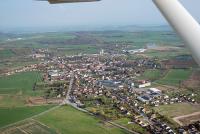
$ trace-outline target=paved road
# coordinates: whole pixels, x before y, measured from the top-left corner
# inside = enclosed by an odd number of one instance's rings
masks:
[[[0,129],[3,129],[17,124],[27,120],[32,119],[34,118],[45,114],[62,106],[63,105],[67,104],[68,105],[69,105],[82,112],[89,113],[87,114],[93,115],[94,115],[94,114],[84,109],[78,107],[77,104],[73,103],[72,103],[69,101],[70,95],[74,81],[74,73],[72,73],[71,76],[71,78],[68,91],[67,92],[66,97],[61,104],[50,109],[41,113],[25,119],[14,123],[8,125],[1,128]],[[112,125],[127,131],[128,132],[134,134],[140,134],[136,132],[128,129],[125,127],[111,121],[108,121],[106,122]]]
[[[3,129],[17,124],[27,120],[32,119],[39,116],[43,115],[60,107],[63,105],[63,103],[61,103],[61,104],[50,109],[36,115],[30,117],[23,120],[21,120],[17,122],[4,126],[0,128],[1,129]],[[73,105],[69,103],[68,99],[69,101],[69,96],[71,91],[74,80],[74,73],[72,73],[71,76],[71,78],[68,92],[67,93],[65,101],[64,99],[64,104],[65,104],[69,104],[74,107]]]
[[[94,114],[82,108],[79,108],[76,103],[73,103],[69,101],[70,97],[70,95],[74,82],[74,73],[72,73],[71,76],[71,78],[68,91],[65,99],[62,104],[62,105],[65,104],[69,105],[82,112],[84,112],[91,115],[95,115]],[[128,129],[125,127],[115,123],[111,121],[106,122],[112,125],[125,130],[130,133],[135,134],[140,134],[136,132]]]
[[[63,100],[62,105],[67,104],[69,103],[70,95],[74,82],[74,71],[73,73],[72,71],[71,76],[69,87],[66,95],[66,98]]]
[[[122,129],[132,134],[140,134],[136,132],[126,128],[126,127],[120,125],[116,123],[111,121],[108,121],[106,122],[112,125]],[[67,104],[82,112],[84,112],[90,115],[94,116],[94,114],[84,109],[78,107],[77,104],[73,103],[72,103],[69,101],[67,101]]]
[[[120,125],[116,123],[111,121],[108,121],[106,122],[112,125],[122,129],[132,134],[140,134],[136,132],[126,128],[126,127]],[[77,107],[78,106],[74,103],[72,103],[68,101],[67,104],[82,112],[84,112],[93,116],[94,116],[94,114],[84,109]]]

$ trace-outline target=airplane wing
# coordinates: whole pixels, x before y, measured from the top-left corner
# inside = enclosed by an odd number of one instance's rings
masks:
[[[178,0],[152,0],[162,13],[169,23],[177,33],[182,39],[184,42],[190,49],[194,59],[200,66],[200,26],[199,24],[189,13],[182,5]],[[61,3],[65,3],[82,2],[86,2],[101,1],[99,0],[45,0],[48,1],[52,4]]]
[[[51,4],[55,4],[64,3],[70,3],[83,2],[90,2],[101,1],[99,0],[40,0],[43,1],[47,1]]]
[[[191,55],[192,53],[193,57],[195,60],[199,65],[200,67],[200,26],[199,24],[190,14],[182,5],[178,0],[153,0],[153,1],[170,24],[177,33],[182,39],[187,47],[191,50]]]

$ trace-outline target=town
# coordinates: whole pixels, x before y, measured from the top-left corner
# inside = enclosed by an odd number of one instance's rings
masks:
[[[0,134],[200,134],[200,39],[199,12],[200,1],[174,0],[150,0],[143,1],[137,0],[26,0],[0,1],[0,16],[1,20],[0,27]]]
[[[88,113],[105,121],[124,128],[124,125],[113,122],[114,120],[127,119],[125,125],[125,129],[132,133],[172,134],[183,134],[187,133],[192,134],[196,134],[200,133],[200,126],[199,117],[200,113],[197,113],[190,124],[190,120],[186,123],[184,118],[170,119],[156,111],[156,108],[163,105],[184,104],[188,104],[200,108],[199,100],[195,99],[196,93],[186,94],[177,92],[175,95],[171,95],[174,89],[163,89],[163,87],[156,85],[153,80],[147,78],[141,77],[145,70],[164,70],[170,67],[168,62],[149,58],[139,58],[132,60],[125,59],[124,53],[112,55],[101,50],[99,54],[89,54],[69,56],[49,56],[49,54],[38,54],[37,58],[41,59],[40,63],[24,67],[17,70],[4,73],[4,75],[11,75],[15,73],[30,71],[40,71],[43,75],[43,82],[46,83],[42,85],[36,83],[33,90],[45,90],[45,95],[42,97],[46,99],[46,103],[51,103],[63,105],[70,105],[79,110]],[[176,67],[187,68],[187,63],[185,62],[181,63],[181,59]],[[33,103],[37,104],[37,100],[29,100]],[[47,90],[42,87],[48,87],[46,86],[52,87]],[[135,54],[139,54],[145,51],[139,51]],[[173,64],[174,67],[177,64]],[[39,100],[38,103],[42,103]],[[180,58],[175,59],[179,60]]]

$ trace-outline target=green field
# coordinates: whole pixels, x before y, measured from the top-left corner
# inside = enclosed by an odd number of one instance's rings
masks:
[[[184,103],[180,103],[178,104],[164,105],[154,108],[156,112],[160,113],[162,115],[166,116],[170,118],[181,116],[189,114],[200,111],[200,106],[190,104]]]
[[[8,95],[0,95],[0,108],[4,108],[15,107],[21,107],[25,105],[26,103],[26,101],[27,97],[25,96],[19,95],[12,94]]]
[[[15,60],[13,60],[9,61],[4,59],[5,60],[1,62],[0,65],[0,69],[3,69],[1,70],[6,69],[16,69],[26,66],[36,64],[40,62],[36,60],[29,60],[25,61],[21,60],[16,57],[15,56]]]
[[[140,48],[146,45],[146,43],[150,43],[150,42],[162,44],[175,45],[179,43],[180,41],[178,37],[172,32],[166,32],[154,31],[136,32],[123,32],[117,31],[115,32],[109,32],[99,33],[99,36],[103,38],[105,41],[112,42],[131,42],[137,47],[135,48]]]
[[[11,57],[15,55],[11,50],[0,50],[0,58],[7,58]]]
[[[65,46],[65,48],[58,50],[58,53],[64,55],[77,55],[81,53],[84,54],[95,54],[100,52],[99,48],[97,46],[89,45],[67,45],[69,46]]]
[[[171,50],[171,51],[169,50],[165,51],[151,50],[146,51],[144,54],[149,57],[152,58],[156,57],[157,58],[162,60],[165,59],[170,59],[180,55],[190,54],[189,50],[186,48],[180,48],[176,50]]]
[[[104,125],[101,122],[100,124],[100,120],[96,118],[81,112],[69,106],[64,106],[57,109],[46,114],[38,117],[36,119],[41,122],[50,127],[51,128],[55,129],[57,133],[58,132],[64,134],[124,134],[126,133],[122,130],[112,126]]]
[[[64,33],[60,32],[62,33],[43,33],[29,34],[25,34],[21,35],[22,37],[23,35],[22,40],[15,40],[15,39],[19,37],[13,38],[10,39],[14,39],[13,41],[9,41],[9,42],[4,41],[4,43],[1,43],[4,44],[5,46],[5,43],[7,47],[14,48],[41,48],[52,47],[54,48],[59,46],[63,46],[65,45],[65,41],[70,39],[74,39],[76,36],[72,34],[68,33]],[[14,34],[13,36],[15,36]],[[0,37],[1,39],[1,35]],[[0,45],[1,47],[1,44]]]
[[[17,93],[24,94],[22,93],[29,94],[33,94],[33,91],[32,91],[34,83],[36,82],[40,82],[41,80],[41,74],[38,72],[22,72],[24,73],[19,73],[9,76],[0,77],[0,94],[2,94]]]
[[[55,131],[50,128],[49,128],[46,126],[32,119],[31,119],[24,121],[13,125],[6,128],[1,129],[0,131],[4,134],[25,134],[23,133],[30,134],[58,134]]]
[[[151,80],[156,80],[160,78],[161,76],[161,70],[155,69],[151,69],[149,70],[145,70],[144,74],[139,78],[141,78]]]
[[[0,35],[0,40],[4,41],[5,42],[0,44],[5,45],[8,47],[17,48],[57,48],[59,47],[64,48],[69,45],[79,45],[86,44],[93,45],[102,44],[104,44],[100,42],[104,42],[113,43],[120,42],[124,44],[124,42],[128,42],[132,47],[133,48],[141,48],[145,46],[149,43],[155,43],[161,45],[167,45],[165,44],[172,46],[181,44],[180,43],[180,41],[174,33],[175,32],[165,31],[153,31],[153,27],[151,30],[148,28],[146,28],[150,30],[145,30],[145,28],[141,31],[136,32],[137,28],[135,29],[131,32],[132,27],[127,31],[106,31],[92,32],[94,31],[81,33],[63,32],[53,32],[28,34],[24,34],[20,35],[21,39],[23,40],[15,40],[15,39],[19,37],[19,35],[12,34],[12,38],[8,35],[4,34]],[[8,42],[3,39],[9,39],[7,38],[14,39],[13,41]],[[77,40],[75,41],[76,43],[74,44],[74,40]],[[76,42],[78,40],[80,40],[77,42]]]
[[[123,126],[124,126],[129,129],[137,132],[142,134],[146,134],[148,132],[146,130],[137,124],[136,123],[130,124],[127,123],[132,121],[131,120],[127,118],[122,118],[120,119],[114,121],[114,122]]]
[[[8,108],[0,108],[0,127],[2,127],[16,122],[30,117],[36,115],[53,107],[53,105],[48,105],[46,106],[38,106],[28,107],[24,107]]]
[[[188,69],[187,70],[179,69],[172,69],[165,75],[167,76],[165,76],[161,79],[156,82],[160,84],[169,85],[178,86],[180,83],[181,82],[184,80],[187,80],[192,73],[192,70]]]

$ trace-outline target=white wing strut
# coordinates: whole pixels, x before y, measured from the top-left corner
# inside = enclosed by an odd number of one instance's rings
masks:
[[[182,5],[178,0],[153,0],[153,1],[160,10],[165,17],[178,34],[183,40],[185,44],[189,47],[193,56],[193,57],[200,66],[200,26],[199,24],[189,13]]]

